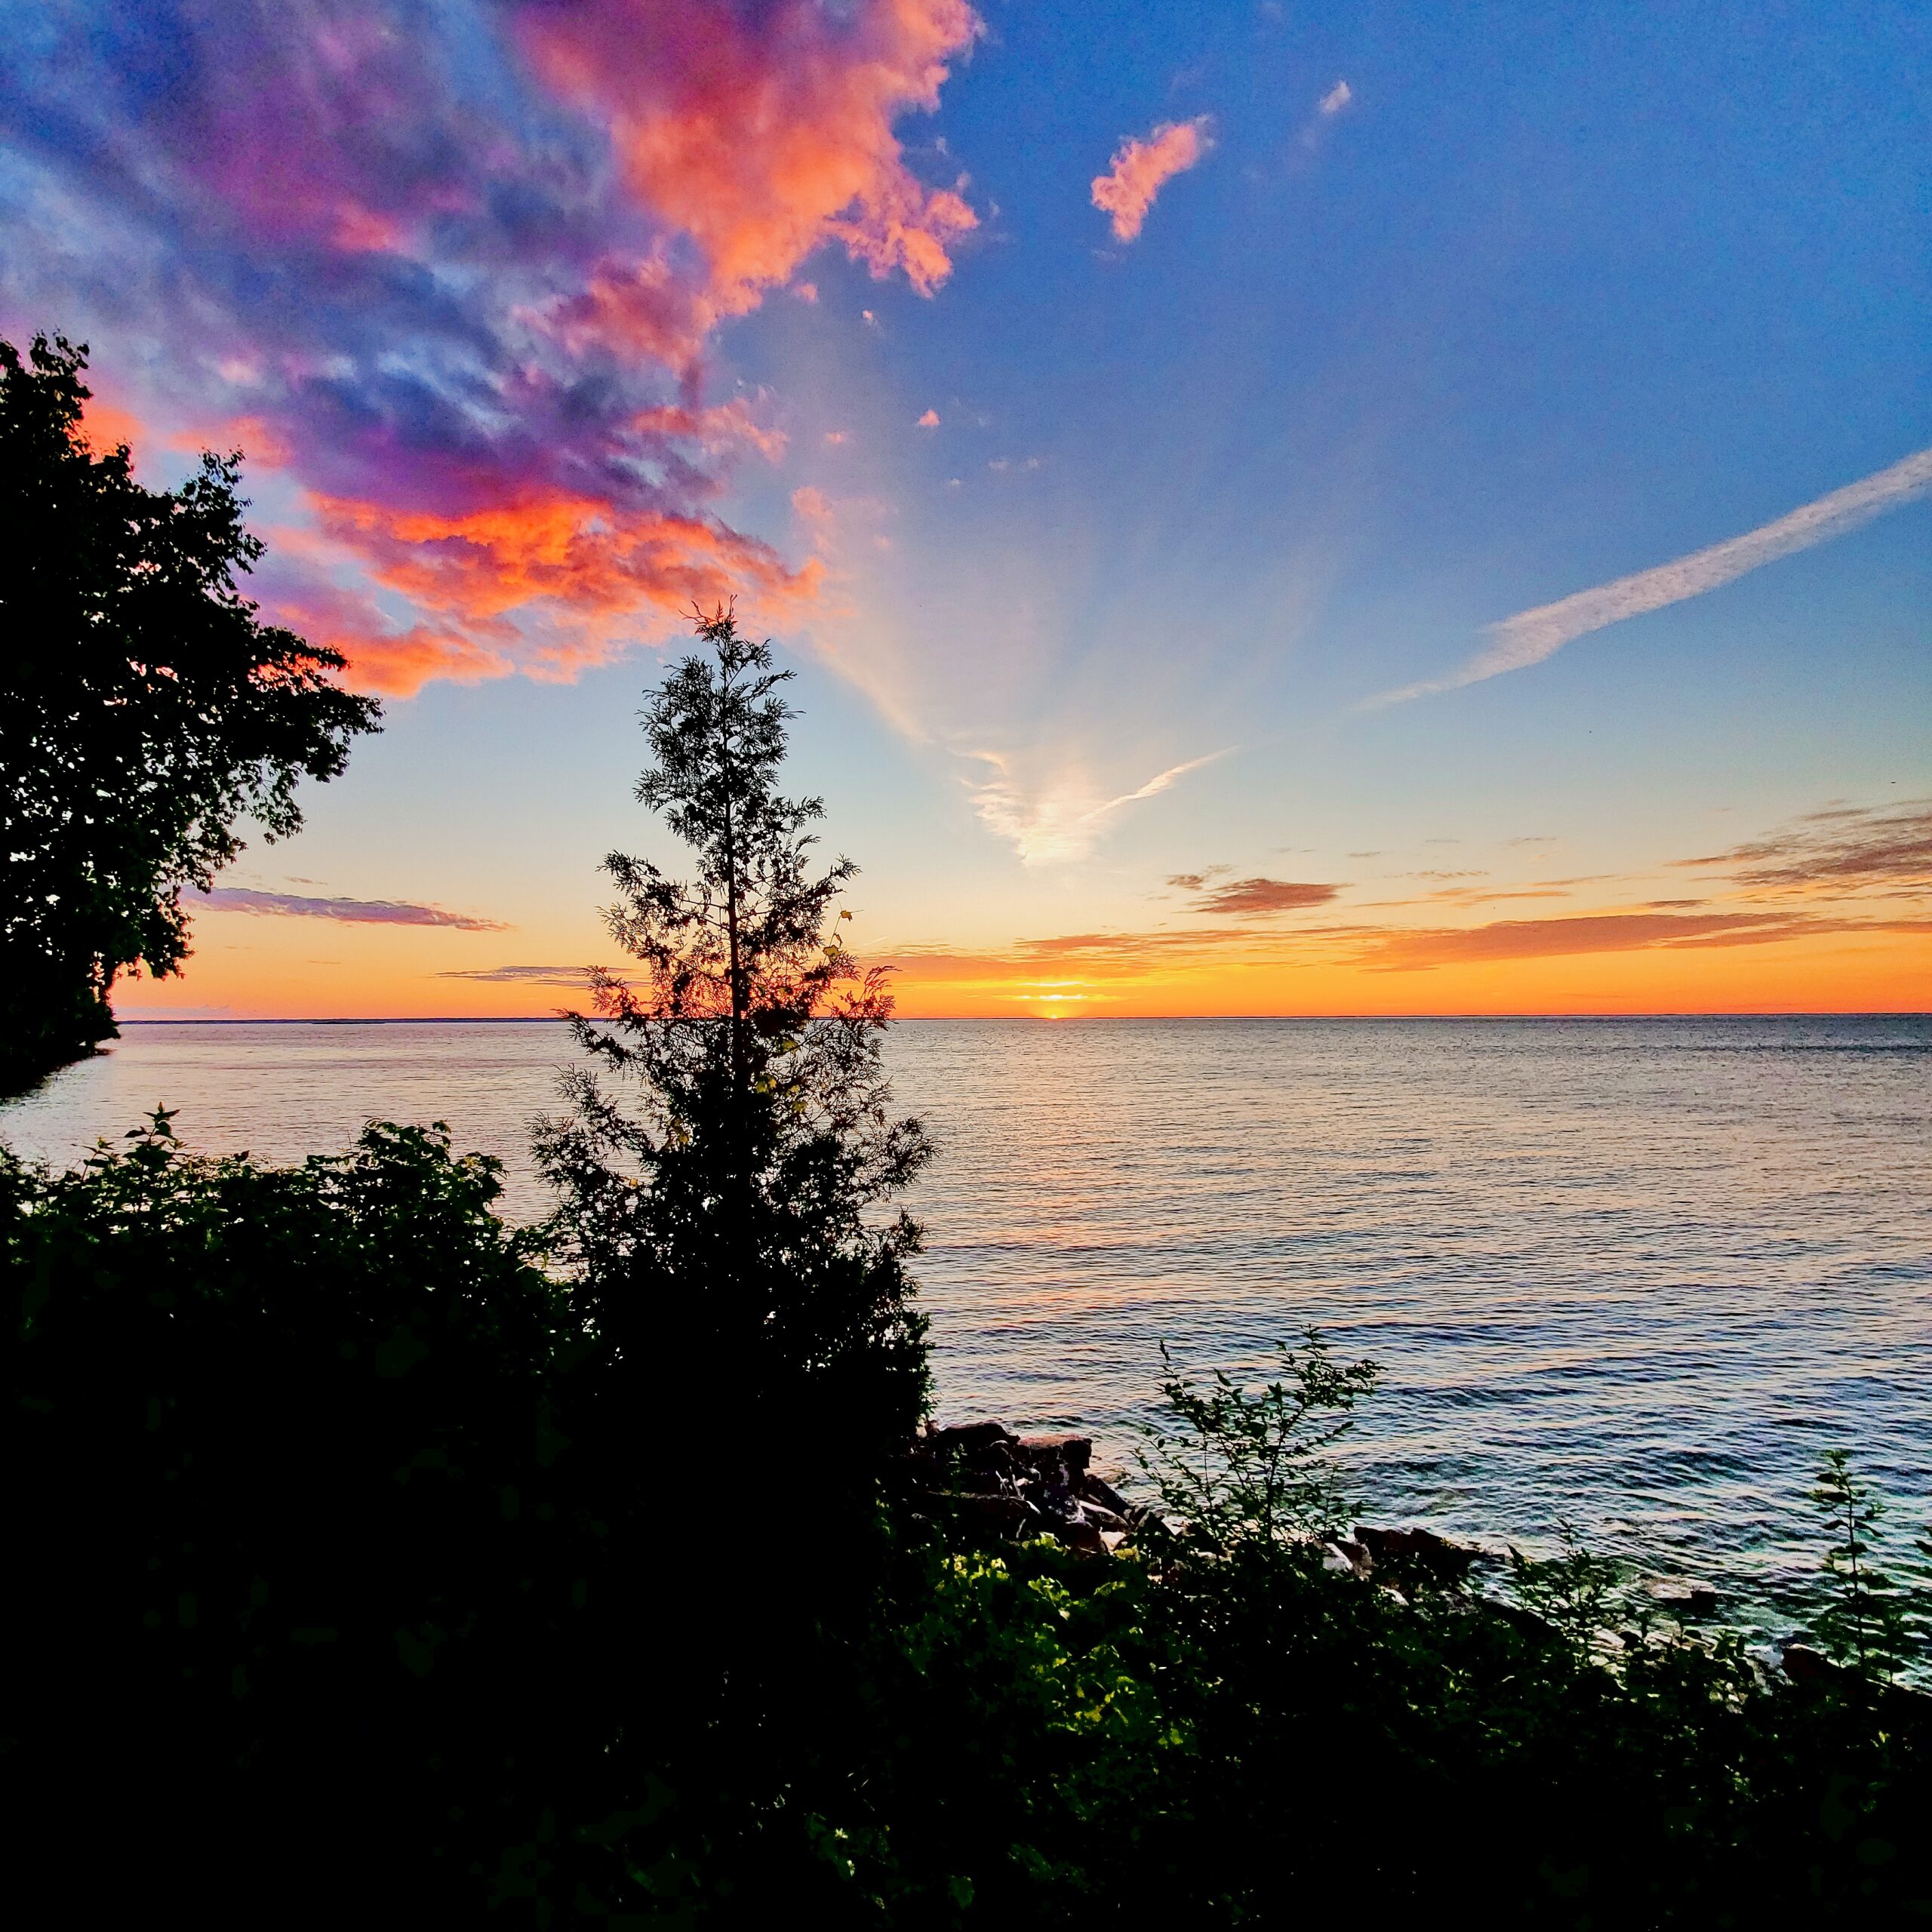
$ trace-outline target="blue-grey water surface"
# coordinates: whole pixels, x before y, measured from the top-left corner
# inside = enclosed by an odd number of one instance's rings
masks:
[[[913,1201],[931,1243],[921,1266],[942,1416],[1089,1429],[1123,1462],[1154,1399],[1163,1339],[1183,1364],[1251,1369],[1308,1322],[1385,1366],[1385,1386],[1364,1413],[1349,1460],[1374,1518],[1541,1546],[1561,1515],[1601,1547],[1727,1585],[1735,1614],[1763,1629],[1789,1614],[1767,1607],[1816,1562],[1802,1499],[1820,1451],[1844,1444],[1893,1500],[1896,1536],[1932,1517],[1932,1018],[1572,1020],[910,1021],[895,1028],[888,1050],[903,1102],[927,1118],[943,1151]],[[527,1120],[548,1106],[570,1042],[553,1024],[132,1024],[121,1043],[0,1112],[0,1133],[21,1152],[63,1162],[165,1104],[190,1145],[281,1160],[341,1146],[368,1117],[448,1120],[460,1142],[506,1158],[513,1213],[540,1214],[544,1198],[522,1158]]]

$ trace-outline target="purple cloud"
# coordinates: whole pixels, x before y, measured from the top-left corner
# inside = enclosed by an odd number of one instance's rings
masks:
[[[247,888],[220,887],[190,897],[209,910],[325,918],[343,922],[450,928],[469,931],[500,931],[509,929],[506,923],[451,912],[432,906],[411,902],[373,901],[346,897],[314,897]]]

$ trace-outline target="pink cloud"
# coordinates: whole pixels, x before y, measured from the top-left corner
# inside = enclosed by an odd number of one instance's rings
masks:
[[[643,411],[632,419],[632,427],[637,430],[690,440],[706,454],[724,454],[739,447],[750,447],[772,463],[780,460],[789,441],[784,432],[758,423],[743,398],[704,409],[667,405]]]
[[[1093,205],[1111,215],[1112,234],[1117,241],[1127,243],[1137,238],[1162,185],[1174,176],[1194,167],[1211,149],[1211,117],[1204,115],[1186,122],[1161,124],[1146,138],[1128,137],[1114,154],[1108,174],[1096,177],[1091,185]]]
[[[915,426],[924,429],[937,428],[941,420],[935,410],[929,408],[916,420]]]
[[[521,38],[543,76],[560,94],[608,117],[626,177],[639,200],[696,242],[708,266],[705,296],[718,315],[739,314],[756,305],[762,290],[786,283],[808,255],[835,241],[878,278],[900,270],[921,294],[930,294],[951,272],[950,248],[978,222],[958,188],[928,188],[907,168],[893,124],[907,109],[934,110],[951,60],[968,50],[983,27],[965,0],[874,0],[835,11],[808,0],[782,0],[752,16],[719,0],[689,0],[675,8],[623,0],[589,0],[571,8],[526,6],[519,14]]]

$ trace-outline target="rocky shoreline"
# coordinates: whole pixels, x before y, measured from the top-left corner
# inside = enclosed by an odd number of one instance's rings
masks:
[[[1017,1434],[995,1420],[942,1427],[929,1423],[910,1447],[906,1461],[916,1508],[995,1540],[1021,1541],[1044,1536],[1081,1555],[1102,1557],[1134,1542],[1140,1534],[1167,1527],[1157,1512],[1129,1501],[1093,1469],[1094,1439],[1075,1433]],[[1423,1527],[1384,1528],[1358,1524],[1352,1537],[1332,1538],[1321,1545],[1324,1567],[1398,1589],[1421,1581],[1455,1592],[1521,1626],[1554,1637],[1552,1629],[1531,1611],[1470,1588],[1475,1571],[1500,1566],[1506,1559],[1500,1552],[1451,1540]],[[1637,1586],[1663,1614],[1681,1621],[1708,1617],[1718,1608],[1719,1593],[1714,1586],[1679,1577],[1641,1578]],[[1776,1647],[1783,1675],[1795,1684],[1855,1680],[1856,1674],[1795,1638]],[[1902,1685],[1881,1686],[1880,1696],[1922,1722],[1932,1710],[1932,1696]]]
[[[1020,1435],[995,1420],[944,1427],[928,1424],[908,1454],[915,1497],[923,1509],[993,1538],[1017,1541],[1047,1536],[1075,1552],[1098,1555],[1116,1550],[1145,1531],[1166,1527],[1157,1512],[1129,1501],[1094,1470],[1092,1438],[1070,1432]],[[1385,1529],[1361,1524],[1351,1537],[1337,1537],[1321,1546],[1327,1567],[1366,1577],[1380,1571],[1384,1578],[1421,1575],[1443,1586],[1460,1588],[1475,1569],[1501,1561],[1497,1553],[1451,1541],[1424,1528]]]

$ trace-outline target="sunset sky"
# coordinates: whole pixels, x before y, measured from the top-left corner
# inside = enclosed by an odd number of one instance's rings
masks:
[[[675,854],[632,797],[639,703],[691,602],[728,597],[797,672],[795,786],[827,798],[826,844],[858,860],[853,945],[897,964],[909,1014],[1437,1013],[1924,1009],[1932,999],[1932,264],[1925,232],[1932,16],[1921,5],[1075,5],[1061,0],[0,0],[0,334],[57,329],[91,345],[96,438],[128,441],[144,481],[175,481],[204,444],[245,451],[264,613],[341,649],[388,715],[286,844],[253,843],[202,910],[183,977],[122,986],[124,1014],[536,1014],[573,1001],[583,962],[617,963],[598,916],[607,850]]]

